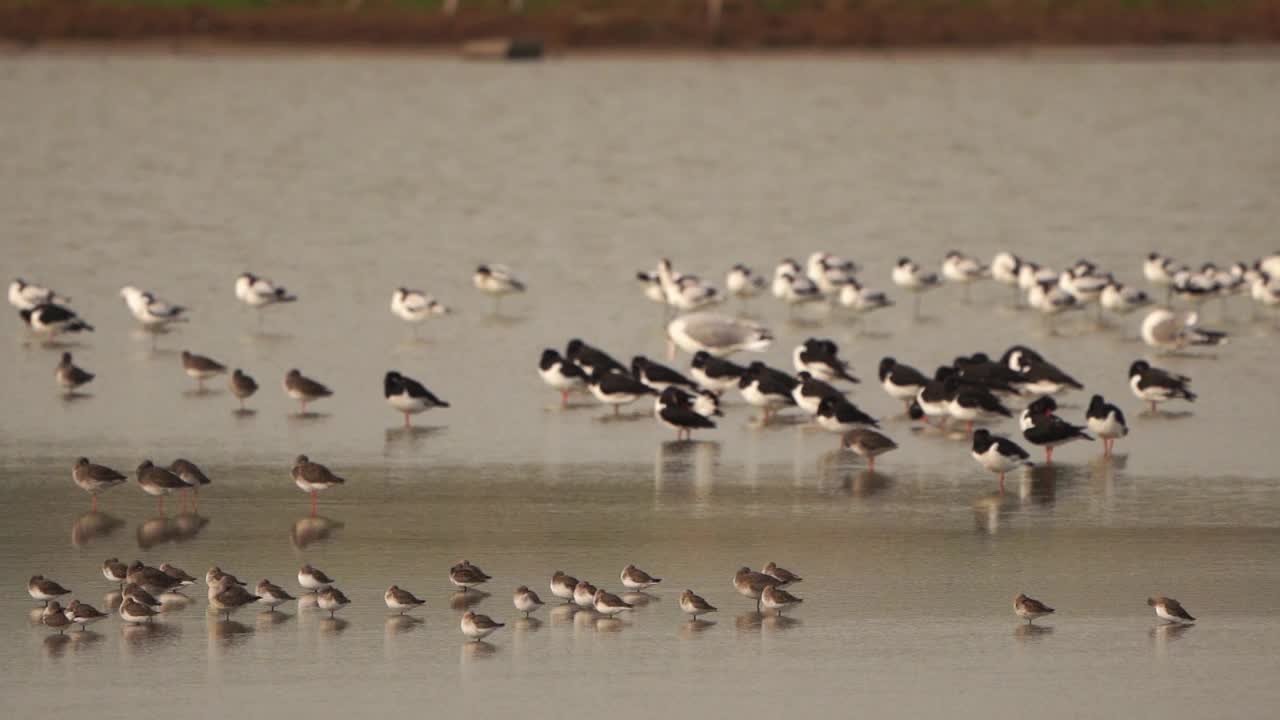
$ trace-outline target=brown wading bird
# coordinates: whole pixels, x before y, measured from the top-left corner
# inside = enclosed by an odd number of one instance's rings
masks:
[[[176,490],[186,489],[187,485],[178,476],[166,469],[156,466],[148,459],[139,465],[137,469],[137,478],[139,485],[144,492],[158,498],[158,508],[160,513],[164,513],[164,497]]]
[[[755,572],[744,566],[737,571],[734,580],[735,590],[741,595],[755,599],[757,602],[756,609],[758,613],[761,608],[761,597],[765,588],[777,586],[781,583],[777,578],[761,573]]]
[[[1027,620],[1028,624],[1032,624],[1035,619],[1055,612],[1055,609],[1050,607],[1039,601],[1029,597],[1024,594],[1019,594],[1014,600],[1013,606],[1015,614],[1019,617]]]
[[[300,401],[301,405],[300,414],[306,415],[307,410],[307,403],[331,396],[333,392],[326,386],[301,374],[298,369],[290,369],[286,375],[284,382],[284,389],[291,399]]]
[[[311,515],[317,515],[317,492],[345,483],[345,479],[336,475],[323,465],[311,462],[306,455],[299,455],[296,459],[290,475],[298,487],[311,495]]]
[[[183,350],[181,354],[182,365],[187,375],[197,380],[199,392],[204,390],[204,381],[215,376],[226,372],[226,366],[210,358]]]
[[[245,409],[244,400],[255,394],[258,389],[258,385],[252,377],[244,373],[241,369],[237,368],[233,372],[229,380],[230,389],[232,393],[239,401],[241,410]]]
[[[96,511],[97,499],[98,494],[127,481],[127,476],[105,466],[93,464],[87,458],[81,457],[74,462],[72,474],[73,482],[79,487],[91,495],[91,510]]]
[[[841,447],[852,451],[867,460],[869,472],[874,472],[875,458],[898,448],[896,443],[885,435],[870,429],[854,429],[843,435]]]

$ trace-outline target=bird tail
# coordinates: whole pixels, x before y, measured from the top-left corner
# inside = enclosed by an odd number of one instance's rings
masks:
[[[77,320],[68,327],[68,330],[74,332],[83,330],[93,332],[95,327],[82,320]]]

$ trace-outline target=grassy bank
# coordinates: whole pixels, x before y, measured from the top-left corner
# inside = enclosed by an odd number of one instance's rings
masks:
[[[134,42],[188,38],[236,43],[335,44],[410,46],[441,46],[492,36],[537,37],[558,48],[733,48],[982,47],[1029,44],[1078,45],[1152,45],[1178,43],[1280,43],[1280,0],[725,0],[717,21],[710,18],[705,0],[523,0],[521,11],[512,11],[508,0],[460,0],[455,14],[445,12],[448,0],[0,0],[0,37],[26,43],[69,40]]]

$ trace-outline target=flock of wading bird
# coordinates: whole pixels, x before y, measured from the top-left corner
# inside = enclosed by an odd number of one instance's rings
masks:
[[[665,326],[672,356],[677,346],[693,355],[688,374],[638,355],[629,366],[578,338],[568,342],[564,353],[544,349],[537,370],[567,405],[571,392],[585,389],[614,411],[643,397],[654,396],[653,416],[682,437],[714,428],[723,393],[734,389],[769,422],[779,411],[796,406],[820,427],[841,434],[841,446],[865,458],[873,470],[876,457],[896,449],[896,443],[876,430],[880,422],[857,407],[837,385],[859,382],[831,339],[810,338],[793,349],[795,374],[757,362],[743,366],[726,359],[739,351],[763,351],[773,343],[773,334],[753,321],[708,311],[730,296],[746,300],[766,292],[791,307],[838,306],[860,315],[894,305],[887,295],[860,283],[856,263],[815,251],[804,266],[788,258],[776,267],[771,281],[738,263],[725,275],[727,294],[694,275],[678,273],[666,258],[651,272],[636,273],[646,297],[682,312]],[[1099,313],[1127,314],[1153,305],[1140,326],[1143,342],[1160,351],[1227,343],[1226,334],[1199,326],[1199,310],[1206,302],[1247,294],[1259,307],[1280,307],[1280,254],[1221,268],[1210,262],[1194,269],[1152,252],[1142,264],[1145,280],[1191,308],[1187,313],[1155,306],[1145,291],[1125,285],[1094,263],[1083,259],[1060,271],[1002,252],[988,265],[954,250],[946,255],[937,274],[903,257],[892,269],[892,283],[913,296],[917,315],[922,295],[945,284],[971,285],[986,278],[1014,289],[1018,302],[1049,317],[1095,305]],[[1085,386],[1033,349],[1017,344],[995,361],[980,351],[926,374],[889,356],[880,361],[877,377],[886,394],[903,404],[910,418],[928,423],[963,422],[972,438],[971,457],[1004,483],[1006,473],[1029,464],[1030,454],[1013,440],[974,425],[1016,417],[1022,439],[1044,449],[1047,464],[1058,445],[1102,438],[1105,456],[1129,430],[1122,410],[1095,393],[1079,426],[1057,415],[1054,395]],[[111,558],[103,566],[104,577],[121,585],[118,615],[127,623],[149,622],[164,606],[152,593],[175,593],[196,580],[174,566],[123,565]],[[11,283],[8,296],[31,332],[50,344],[57,336],[93,330],[56,291],[17,279]],[[264,579],[253,590],[214,566],[206,575],[210,607],[225,615],[250,604],[278,606],[296,598]],[[733,578],[735,590],[778,614],[802,601],[784,589],[801,579],[771,563],[760,573],[742,567]],[[1189,378],[1135,360],[1128,368],[1129,389],[1155,413],[1160,402],[1194,399]],[[181,458],[163,468],[146,459],[135,469],[138,486],[162,505],[165,495],[210,484],[197,465]],[[46,603],[41,622],[58,630],[99,621],[107,615],[77,600],[62,608],[57,599],[70,591],[42,576],[34,576],[27,587],[32,597]],[[608,618],[635,607],[625,599],[558,572],[549,585],[554,596]],[[130,285],[120,290],[127,307],[142,327],[156,334],[188,319],[187,309]],[[450,405],[412,379],[390,370],[384,378],[384,399],[409,425],[411,415]],[[235,298],[256,310],[297,301],[297,296],[267,279],[246,272],[235,280]],[[392,292],[392,314],[414,325],[451,311],[427,293],[401,287]],[[343,484],[344,479],[304,455],[297,458],[290,473],[295,484],[310,495],[314,515],[318,492]],[[127,481],[125,474],[80,457],[73,465],[72,481],[93,497]],[[318,608],[333,613],[351,602],[324,573],[306,565],[297,577]],[[526,284],[504,265],[480,265],[472,276],[475,288],[495,298],[526,291]],[[283,391],[306,412],[308,404],[333,395],[327,386],[291,368],[283,379]],[[228,372],[227,365],[184,349],[181,367],[199,385]],[[53,376],[63,392],[74,393],[95,378],[64,352]],[[449,570],[450,581],[468,593],[492,578],[465,560]],[[468,610],[461,620],[462,633],[478,641],[504,625]],[[1147,600],[1161,619],[1182,624],[1195,620],[1173,599],[1158,597]],[[227,380],[241,407],[259,389],[255,379],[237,367]],[[623,586],[638,593],[661,581],[628,564],[620,576]],[[387,607],[403,612],[424,602],[394,584],[384,593]],[[1055,610],[1021,594],[1014,601],[1015,613],[1030,622]],[[680,608],[695,619],[717,609],[688,589],[680,597]],[[535,592],[521,585],[512,596],[515,608],[527,615],[544,604]],[[1033,398],[1017,413],[1008,406],[1014,398]]]

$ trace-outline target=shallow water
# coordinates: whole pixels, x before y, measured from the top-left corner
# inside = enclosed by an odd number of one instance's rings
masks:
[[[611,420],[585,395],[564,412],[533,372],[539,350],[579,335],[624,356],[665,353],[660,313],[628,278],[666,253],[683,269],[718,278],[733,260],[763,267],[822,247],[865,264],[864,281],[891,291],[887,269],[901,253],[934,260],[952,246],[987,257],[1006,246],[1055,266],[1085,255],[1138,283],[1141,256],[1154,247],[1188,261],[1247,259],[1274,250],[1280,66],[1270,61],[1193,62],[1086,59],[599,60],[512,67],[400,58],[52,57],[32,54],[1,58],[0,206],[7,266],[67,293],[98,330],[69,348],[98,377],[81,400],[60,401],[51,383],[57,350],[28,344],[15,317],[0,359],[0,580],[0,691],[19,712],[107,718],[159,711],[345,714],[422,706],[453,714],[604,712],[623,717],[744,713],[832,714],[834,701],[887,715],[1215,716],[1230,697],[1233,716],[1267,716],[1278,700],[1280,489],[1266,453],[1278,418],[1274,325],[1251,319],[1244,299],[1209,304],[1202,315],[1234,334],[1226,349],[1158,362],[1193,376],[1200,401],[1146,417],[1124,383],[1128,362],[1143,355],[1134,317],[1100,330],[1085,316],[1047,327],[991,285],[932,293],[915,323],[908,302],[860,323],[809,309],[793,316],[763,299],[747,307],[780,338],[764,359],[785,368],[792,346],[810,334],[836,338],[866,381],[852,395],[902,447],[869,473],[825,432],[789,423],[759,429],[737,399],[718,430],[678,444],[637,404],[630,419]],[[1069,446],[1000,496],[957,437],[913,430],[874,382],[874,363],[886,353],[926,369],[966,351],[999,352],[1016,341],[1031,344],[1129,412],[1133,432],[1108,462],[1092,447]],[[101,559],[112,556],[269,578],[291,589],[303,561],[323,567],[355,602],[331,624],[314,610],[208,619],[201,586],[151,630],[125,630],[115,618],[64,641],[31,623],[25,578],[43,571],[102,609]],[[617,625],[545,610],[540,623],[516,624],[508,593],[520,583],[542,592],[557,567],[616,590],[618,569],[630,561],[667,578],[653,600]],[[195,511],[159,513],[134,486],[106,493],[95,516],[68,476],[77,454],[128,471],[143,459],[193,458],[214,478]],[[804,574],[794,619],[759,618],[729,584],[735,568],[771,560]],[[478,610],[511,623],[481,647],[463,644],[444,573],[465,556],[496,577]],[[194,321],[157,341],[137,334],[116,291],[129,282],[191,307]],[[263,387],[242,415],[220,381],[196,395],[176,356],[184,347],[247,369]],[[419,417],[409,433],[379,397],[381,373],[393,367],[423,381],[454,407]],[[303,299],[255,318],[232,299],[233,276],[248,268],[283,282]],[[423,287],[460,311],[412,333],[386,311],[392,287]],[[478,261],[507,262],[524,272],[532,291],[493,310],[468,284]],[[302,451],[346,476],[349,484],[322,496],[318,519],[287,477],[292,457]],[[300,419],[278,385],[291,366],[330,384],[337,393]],[[1202,621],[1190,629],[1159,628],[1143,600],[1154,593],[1176,596]],[[380,595],[393,581],[427,598],[419,623],[388,619]],[[1060,608],[1038,631],[1021,626],[1009,606],[1021,590]],[[675,598],[687,586],[722,608],[707,627],[685,625]],[[1062,414],[1079,419],[1086,396],[1074,395]]]

